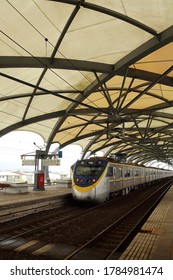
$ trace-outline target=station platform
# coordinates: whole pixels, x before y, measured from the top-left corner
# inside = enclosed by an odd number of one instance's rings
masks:
[[[3,206],[10,205],[23,202],[27,202],[45,198],[59,196],[69,194],[71,193],[71,188],[64,187],[57,185],[46,185],[45,188],[45,190],[41,191],[37,191],[33,190],[33,186],[28,186],[28,192],[26,193],[12,194],[14,193],[6,193],[2,190],[0,190],[0,207]]]
[[[163,198],[145,223],[142,227],[140,231],[135,237],[122,255],[121,254],[120,260],[173,260],[173,185]]]

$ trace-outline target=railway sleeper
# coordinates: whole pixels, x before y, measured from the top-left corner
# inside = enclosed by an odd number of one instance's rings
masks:
[[[112,244],[104,243],[98,243],[96,247],[95,245],[94,248],[104,250],[105,252],[105,250],[109,252],[113,250],[114,249],[116,245],[111,243]]]

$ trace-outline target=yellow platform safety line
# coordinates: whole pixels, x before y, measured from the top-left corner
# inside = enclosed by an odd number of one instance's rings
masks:
[[[56,245],[52,243],[53,244],[50,243],[48,244],[47,244],[40,248],[32,252],[33,255],[38,255],[42,254],[50,249]]]
[[[151,233],[155,228],[149,227],[143,227],[139,230],[142,232],[147,232]]]
[[[34,245],[40,241],[37,240],[34,240],[30,241],[24,244],[19,246],[20,247],[17,247],[13,250],[18,251],[19,251],[19,252],[24,250]]]

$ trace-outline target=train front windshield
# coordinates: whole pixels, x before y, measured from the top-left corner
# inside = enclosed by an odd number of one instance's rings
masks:
[[[74,172],[74,180],[77,185],[82,186],[88,186],[95,182],[99,179],[106,167],[107,163],[107,161],[105,160],[83,160],[77,162]]]
[[[77,165],[76,171],[76,175],[79,176],[96,176],[94,175],[98,176],[101,172],[103,168],[101,167],[103,166],[87,166],[79,165],[78,167]]]

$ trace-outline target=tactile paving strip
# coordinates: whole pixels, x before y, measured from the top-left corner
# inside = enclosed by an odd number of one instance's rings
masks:
[[[146,222],[142,227],[141,230],[136,236],[119,259],[123,260],[134,260],[151,259],[152,253],[155,248],[155,245],[158,239],[159,235],[161,235],[163,231],[161,227],[162,224],[169,210],[171,205],[171,201],[166,201],[162,199],[162,200],[150,216]]]

